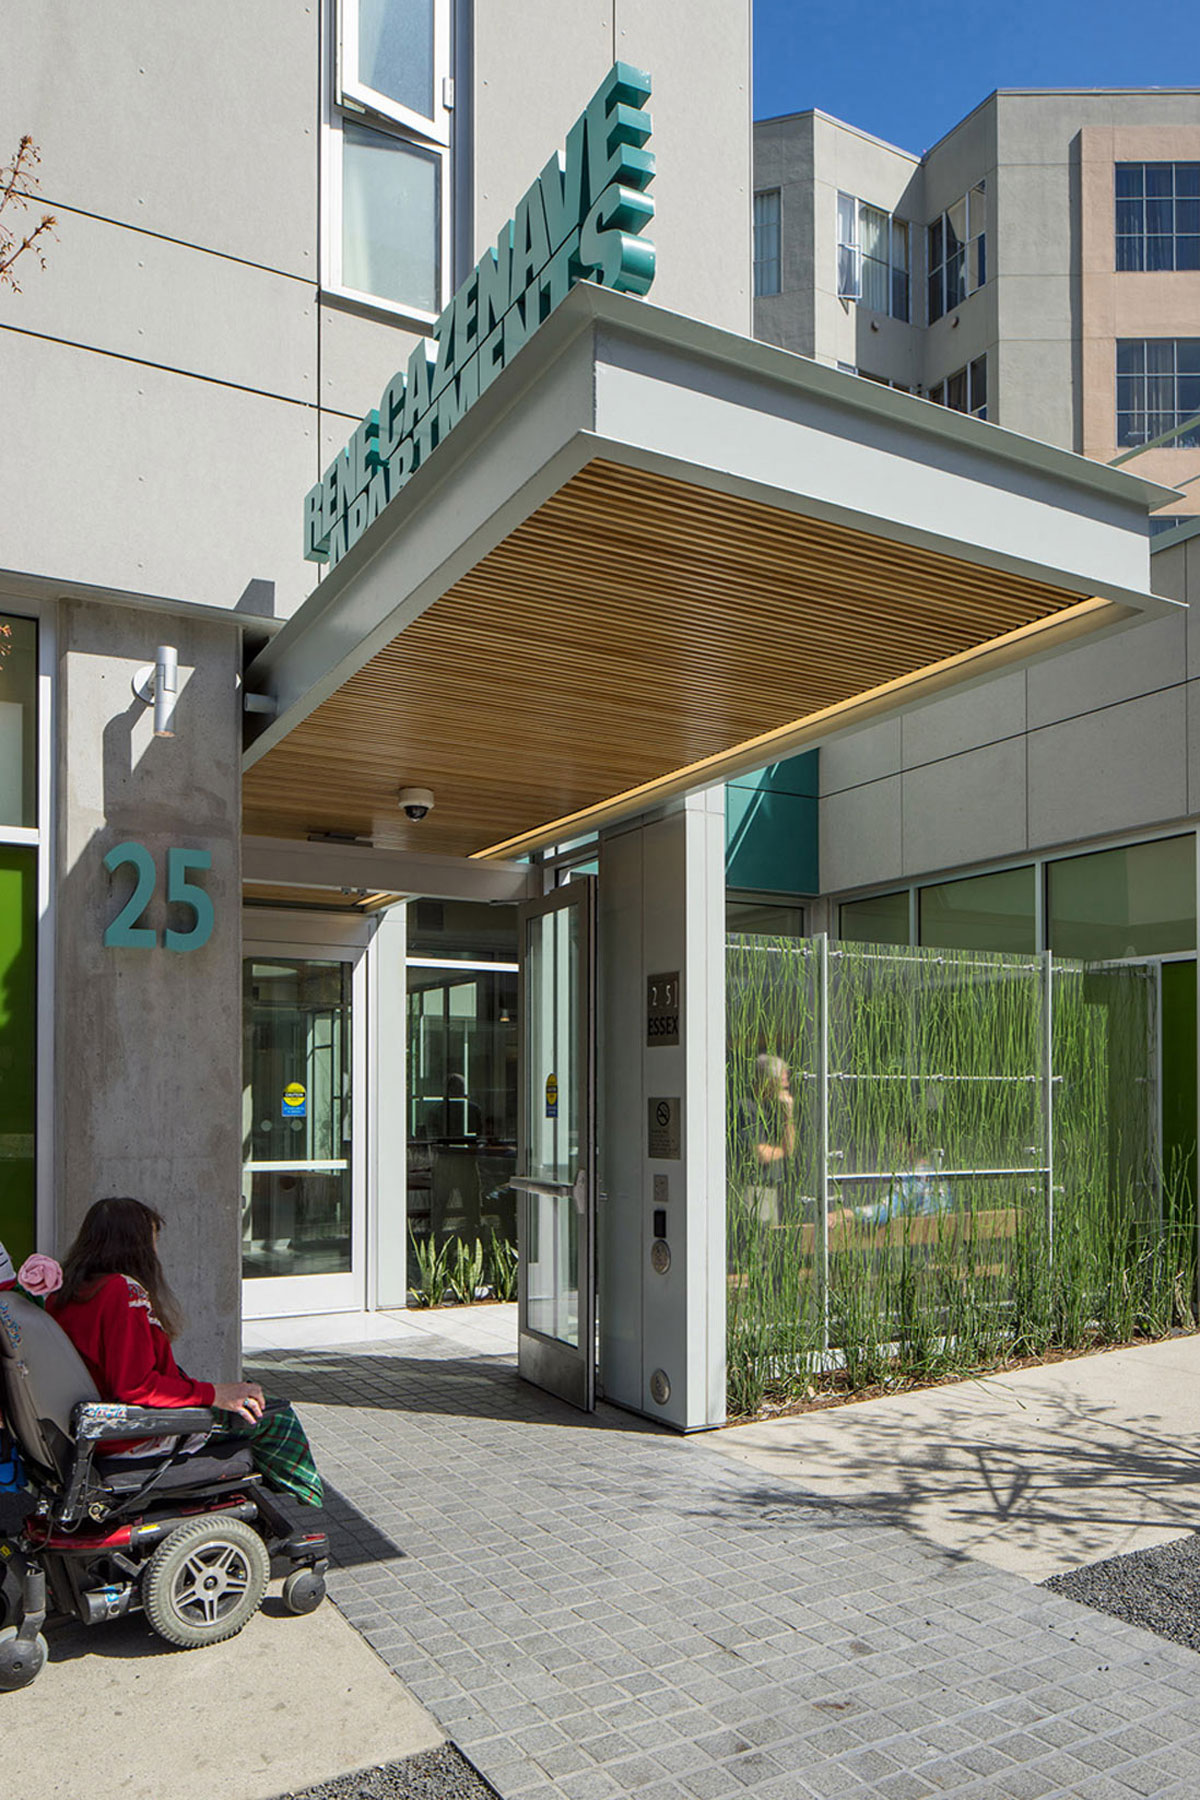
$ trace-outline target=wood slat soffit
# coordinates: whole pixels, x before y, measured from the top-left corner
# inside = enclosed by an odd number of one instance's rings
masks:
[[[295,838],[322,831],[351,832],[383,846],[466,855],[543,827],[873,689],[1080,605],[1078,594],[623,465],[596,460],[572,479],[245,774],[244,805],[246,833]],[[435,810],[416,827],[401,815],[394,796],[406,784],[429,786],[436,794]]]

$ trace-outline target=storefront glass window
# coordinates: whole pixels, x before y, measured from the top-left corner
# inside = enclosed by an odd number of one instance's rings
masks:
[[[34,620],[0,615],[0,828],[37,826],[36,686],[37,658],[37,628]]]
[[[334,1274],[350,1269],[352,1240],[351,965],[341,961],[256,956],[245,963],[243,1275],[247,1278]]]
[[[1189,835],[1060,860],[1047,866],[1048,942],[1053,953],[1088,960],[1110,960],[1192,951],[1196,946],[1196,841]]]
[[[922,946],[1024,953],[1036,950],[1035,870],[1030,866],[924,887],[919,892],[919,940]]]
[[[908,945],[909,941],[909,895],[907,889],[899,892],[874,896],[843,904],[839,909],[839,936],[844,939],[861,942]]]
[[[37,958],[36,852],[30,848],[0,845],[0,1238],[17,1266],[34,1247],[35,1209],[36,1013]]]
[[[452,1258],[457,1242],[484,1250],[483,1283],[504,1299],[503,1282],[516,1242],[516,1193],[508,1184],[516,1166],[518,1021],[517,908],[455,901],[421,900],[408,908],[408,1202],[410,1286],[423,1290],[422,1258],[439,1251]]]
[[[799,937],[804,933],[804,910],[803,906],[729,899],[726,906],[726,927],[729,934],[745,934]]]

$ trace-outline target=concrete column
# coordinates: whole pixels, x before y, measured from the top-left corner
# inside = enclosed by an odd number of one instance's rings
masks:
[[[725,1157],[724,790],[714,789],[607,832],[601,840],[599,978],[601,1091],[599,1245],[600,1281],[600,1379],[605,1399],[688,1431],[722,1423],[725,1417],[726,1196]],[[680,983],[678,1042],[659,1026],[648,1032],[648,978],[677,975]],[[655,1213],[664,1211],[669,1268],[656,1268],[653,1261]]]
[[[57,695],[55,1128],[57,1251],[65,1249],[90,1203],[106,1195],[131,1195],[157,1207],[166,1217],[160,1255],[189,1321],[177,1352],[190,1374],[228,1379],[240,1368],[241,986],[239,633],[236,624],[72,600],[60,606]],[[208,943],[190,952],[166,948],[163,928],[186,932],[195,923],[191,908],[166,902],[167,854],[172,846],[211,852],[211,869],[191,876],[213,902],[216,921]],[[135,872],[128,864],[110,873],[102,859],[127,839],[144,846],[155,862],[154,890],[137,925],[154,930],[157,942],[138,948],[105,947],[104,933],[134,889]],[[131,678],[163,642],[178,649],[179,691],[173,739],[153,737],[153,711],[132,695]]]

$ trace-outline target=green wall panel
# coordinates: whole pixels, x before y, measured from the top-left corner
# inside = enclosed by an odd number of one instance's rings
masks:
[[[18,1265],[35,1246],[35,1170],[37,958],[36,851],[0,845],[0,1238]]]

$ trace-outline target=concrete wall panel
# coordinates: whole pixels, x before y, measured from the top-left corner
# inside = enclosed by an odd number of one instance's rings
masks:
[[[320,307],[321,361],[320,403],[323,409],[330,409],[356,422],[371,408],[377,406],[384,387],[396,371],[407,367],[412,349],[418,341],[418,335],[396,323],[366,317],[330,304]]]
[[[1172,686],[1183,678],[1186,649],[1186,617],[1182,614],[1146,622],[1094,644],[1087,645],[1030,668],[1028,674],[1029,724],[1032,729]]]
[[[900,877],[903,866],[901,846],[901,777],[897,775],[827,796],[821,800],[819,853],[822,887],[828,893]]]
[[[649,71],[655,84],[651,102],[658,170],[653,187],[656,211],[652,234],[659,254],[652,299],[658,305],[746,335],[751,331],[751,57],[750,0],[615,0],[616,56]]]
[[[1186,702],[1183,688],[1178,688],[1106,708],[1029,734],[1029,838],[1032,849],[1110,832],[1123,832],[1182,816],[1187,808]]]
[[[4,562],[20,572],[233,608],[251,581],[274,582],[276,613],[292,612],[312,584],[310,567],[302,559],[302,504],[304,492],[318,476],[314,410],[47,342],[32,359],[15,333],[0,333],[0,389],[5,395],[5,430],[0,441],[0,487],[23,498],[6,521]]]
[[[898,772],[901,766],[901,720],[896,717],[833,737],[820,749],[820,789],[823,796],[861,785]]]
[[[1026,838],[1025,779],[1025,739],[1017,738],[904,772],[902,797],[903,873],[912,875],[1023,851]]]
[[[0,325],[307,403],[316,402],[316,292],[311,280],[281,275],[148,234],[68,211],[60,216],[56,240],[48,248],[46,270],[21,265],[22,293],[0,287]]]
[[[564,143],[566,134],[616,56],[614,0],[582,0],[568,9],[557,0],[490,0],[474,7],[474,119],[475,171],[474,210],[476,258],[491,243],[551,154]],[[655,136],[659,139],[661,128],[655,104]]]
[[[909,712],[901,720],[902,760],[905,770],[939,760],[1017,735],[1026,728],[1025,673],[1020,672],[1000,676]]]
[[[323,9],[282,0],[207,0],[204,5],[170,7],[168,28],[158,0],[98,0],[81,7],[68,0],[44,0],[22,9],[21,28],[4,33],[7,92],[22,97],[12,134],[28,130],[41,148],[43,195],[54,208],[70,207],[293,274],[317,275],[318,34]]]

